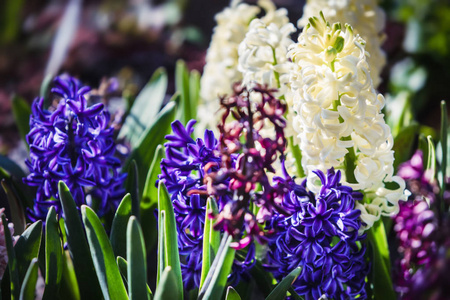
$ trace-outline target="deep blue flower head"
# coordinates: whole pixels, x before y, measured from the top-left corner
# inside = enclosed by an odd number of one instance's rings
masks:
[[[221,159],[218,150],[219,144],[212,131],[206,130],[203,139],[194,140],[191,136],[194,130],[195,120],[190,120],[185,128],[179,120],[172,123],[172,133],[165,138],[169,141],[165,144],[166,156],[161,163],[161,174],[159,178],[166,186],[171,196],[178,232],[178,245],[181,258],[181,267],[184,285],[187,290],[199,287],[201,274],[202,249],[207,197],[206,192],[206,186],[204,182],[205,172],[213,172],[218,170]],[[233,266],[233,271],[230,277],[230,282],[236,283],[242,278],[246,278],[248,269],[254,265],[255,261],[254,245],[250,245],[246,256],[241,260],[236,260]],[[229,200],[230,195],[225,194],[216,198],[220,211]]]
[[[364,291],[365,279],[368,271],[368,267],[364,259],[365,247],[360,241],[365,237],[357,235],[361,224],[359,220],[360,211],[355,209],[355,201],[363,198],[360,193],[355,192],[349,187],[340,184],[341,173],[330,169],[326,177],[321,171],[315,171],[322,183],[322,188],[318,194],[314,195],[306,190],[306,184],[298,185],[287,175],[274,178],[278,185],[288,189],[282,203],[283,207],[288,211],[290,215],[275,214],[267,224],[268,229],[275,232],[269,243],[269,248],[267,269],[273,273],[276,279],[280,280],[297,267],[302,267],[302,272],[293,286],[297,293],[307,299],[317,299],[324,295],[331,299],[352,299],[358,296],[363,300],[366,296]]]
[[[37,187],[37,191],[34,209],[28,213],[31,220],[45,219],[49,207],[53,205],[59,214],[62,214],[57,187],[60,180],[64,181],[69,188],[77,205],[87,204],[94,207],[100,216],[116,206],[124,194],[123,184],[126,174],[120,174],[121,162],[114,155],[116,146],[113,137],[113,128],[109,126],[110,116],[103,104],[87,105],[86,93],[91,89],[86,86],[82,86],[79,81],[71,77],[62,75],[54,80],[54,86],[50,91],[60,99],[57,105],[44,109],[44,98],[37,98],[32,105],[32,113],[30,119],[30,131],[26,136],[30,149],[30,157],[26,162],[31,173],[23,180],[29,185]]]

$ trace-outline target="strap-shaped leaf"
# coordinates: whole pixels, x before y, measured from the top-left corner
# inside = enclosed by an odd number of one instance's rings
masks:
[[[131,216],[128,223],[127,230],[127,256],[128,266],[127,271],[128,285],[129,299],[133,300],[134,299],[139,300],[144,299],[148,299],[147,288],[147,278],[146,255],[146,251],[142,231],[138,222],[134,216]]]
[[[55,208],[52,206],[49,210],[47,215],[45,229],[45,264],[46,268],[45,281],[45,289],[43,299],[56,299],[59,291],[63,268],[62,253],[62,245],[59,232],[59,226]]]
[[[83,205],[81,208],[82,216],[85,227],[89,245],[96,272],[104,298],[113,300],[118,299],[128,299],[126,290],[117,266],[113,250],[102,224],[93,210],[87,206]]]
[[[302,269],[299,267],[292,271],[281,281],[276,286],[266,299],[267,300],[273,300],[284,299],[286,295],[287,292],[299,275]]]
[[[180,298],[183,299],[183,285],[181,273],[180,261],[178,247],[178,241],[176,223],[172,203],[169,194],[163,182],[159,182],[158,188],[159,194],[158,204],[159,218],[159,228],[164,225],[164,233],[163,238],[161,241],[161,247],[163,244],[164,262],[164,271],[169,265],[176,276],[180,292]],[[163,218],[160,217],[164,214]]]
[[[130,142],[133,149],[137,147],[139,139],[146,129],[152,125],[164,101],[166,93],[168,81],[168,77],[164,68],[158,68],[153,74],[146,86],[144,87],[136,98],[128,116],[127,116],[118,136],[120,138],[126,137]]]
[[[441,211],[446,211],[448,206],[446,204],[443,200],[444,198],[444,193],[446,189],[447,173],[446,175],[447,167],[447,163],[448,157],[447,159],[448,149],[448,137],[447,133],[448,129],[448,115],[446,103],[445,101],[441,101],[441,118],[440,139],[440,143],[441,147],[440,151],[441,153],[440,176],[439,180],[440,184],[440,195]]]
[[[189,82],[189,89],[190,101],[192,116],[191,114],[192,119],[197,117],[197,110],[200,97],[200,81],[201,77],[200,73],[196,70],[192,70],[190,75]]]
[[[15,233],[20,235],[24,231],[26,222],[25,216],[24,212],[23,207],[12,187],[8,184],[6,180],[1,180],[1,184],[6,194],[11,212],[12,221],[14,225]]]
[[[435,182],[436,178],[436,154],[434,142],[432,137],[431,136],[427,136],[428,148],[428,156],[427,163],[426,172],[430,172],[429,173],[430,182]]]
[[[189,120],[195,118],[194,111],[192,111],[190,93],[189,80],[190,82],[189,76],[189,72],[186,65],[184,61],[178,60],[176,64],[175,73],[175,79],[176,91],[181,95],[181,99],[180,108],[178,112],[177,117],[181,122],[182,124],[186,125]]]
[[[113,250],[116,257],[118,256],[125,257],[127,252],[126,245],[127,224],[131,215],[131,202],[132,202],[130,194],[126,194],[122,200],[116,211],[112,224],[110,239]]]
[[[202,288],[213,261],[217,254],[220,244],[220,232],[213,229],[215,221],[214,219],[209,218],[209,212],[218,213],[218,209],[217,204],[213,197],[209,197],[207,202],[204,227],[202,261],[202,267],[200,284],[199,289],[201,290]]]
[[[38,262],[37,258],[33,258],[28,268],[24,279],[22,285],[20,293],[20,299],[23,300],[34,299],[35,297],[36,284],[38,277]]]
[[[101,291],[95,270],[90,251],[85,234],[85,231],[81,220],[80,215],[74,200],[67,186],[64,182],[60,181],[58,185],[58,190],[65,218],[64,226],[65,224],[66,235],[69,251],[73,264],[78,283],[79,283],[80,294],[82,299],[91,298],[101,298]]]
[[[7,251],[8,259],[8,266],[10,278],[11,290],[11,299],[19,299],[20,293],[20,286],[18,269],[17,265],[17,261],[12,241],[11,233],[8,227],[8,223],[4,214],[1,215],[4,230],[6,247]]]
[[[140,219],[140,203],[139,180],[138,167],[135,160],[132,160],[130,165],[128,169],[128,181],[129,185],[127,186],[130,188],[126,189],[130,192],[131,198],[131,212],[139,221]]]
[[[117,264],[119,268],[119,270],[126,284],[128,284],[128,279],[127,281],[128,275],[128,264],[126,260],[123,257],[119,256],[117,258]],[[147,294],[149,299],[152,300],[153,298],[153,294],[150,288],[147,283]]]
[[[202,289],[199,294],[199,299],[216,299],[222,296],[225,288],[228,276],[230,273],[233,262],[235,255],[235,249],[231,248],[230,245],[232,241],[232,237],[227,234],[226,233],[223,237],[216,257],[205,280],[204,285]]]
[[[39,220],[28,227],[21,235],[16,242],[14,249],[16,256],[20,282],[23,281],[30,265],[31,261],[38,256],[42,233],[42,221]]]
[[[181,300],[183,299],[178,280],[176,272],[168,265],[162,273],[159,284],[158,285],[154,297],[155,300],[164,300],[168,299]]]
[[[388,300],[397,298],[393,288],[390,272],[389,249],[387,244],[387,240],[383,222],[378,221],[368,231],[367,239],[371,246],[373,255],[371,263],[372,265],[372,274],[371,274],[374,290],[373,290],[375,299],[384,299]]]
[[[22,98],[21,98],[16,95],[12,97],[12,110],[17,127],[18,127],[19,133],[26,146],[28,146],[26,139],[26,135],[30,130],[29,122],[30,122],[31,109],[29,104]]]
[[[156,185],[157,180],[158,176],[161,172],[161,168],[160,165],[161,161],[164,156],[164,147],[160,145],[157,146],[151,165],[148,171],[144,188],[140,204],[141,214],[141,218],[140,222],[142,226],[143,233],[146,245],[147,252],[151,251],[155,244],[157,240],[157,226],[155,217],[154,212],[157,207],[158,199],[158,189]]]
[[[155,153],[156,147],[164,142],[165,137],[170,131],[170,125],[173,121],[175,117],[177,103],[180,96],[174,95],[173,100],[168,103],[157,115],[152,125],[143,132],[136,146],[128,158],[124,168],[127,169],[132,160],[135,160],[139,168],[139,175],[138,173],[139,181],[139,191],[143,190],[147,173]]]
[[[231,286],[230,285],[227,289],[226,298],[224,299],[229,300],[241,300],[241,298],[238,292]]]

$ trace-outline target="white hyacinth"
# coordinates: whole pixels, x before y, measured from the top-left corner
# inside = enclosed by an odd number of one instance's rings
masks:
[[[201,81],[201,102],[198,108],[198,117],[199,123],[196,127],[199,132],[209,129],[216,129],[218,120],[217,113],[220,107],[219,97],[225,95],[230,95],[232,92],[232,84],[242,81],[242,74],[237,70],[238,60],[238,47],[244,38],[251,20],[255,18],[260,11],[259,6],[250,5],[243,3],[239,0],[233,0],[230,6],[223,11],[217,14],[215,18],[217,22],[206,57],[206,63]]]
[[[251,22],[247,33],[238,50],[239,58],[238,70],[243,74],[242,84],[250,88],[255,84],[267,85],[270,88],[279,90],[274,96],[287,100],[288,107],[292,107],[289,82],[289,75],[293,65],[287,58],[288,47],[294,43],[290,37],[291,34],[296,31],[295,26],[289,22],[287,15],[287,10],[283,8],[277,10],[274,4],[270,1],[260,1],[259,4],[266,10],[266,15],[260,19],[255,19]],[[291,152],[288,151],[285,164],[290,174],[297,174],[294,159]],[[288,120],[285,132],[287,138],[295,135],[292,127],[293,111],[288,109],[287,118]],[[261,133],[263,136],[272,137],[275,133],[271,126],[267,126]],[[279,164],[274,167],[281,172],[281,165]]]
[[[377,88],[381,81],[380,74],[385,65],[386,61],[385,53],[381,48],[385,38],[383,33],[385,25],[385,13],[378,5],[378,0],[307,0],[302,18],[298,22],[298,27],[304,27],[309,21],[310,17],[319,15],[319,12],[322,11],[326,19],[331,23],[339,22],[343,24],[347,23],[353,26],[355,34],[359,34],[367,43],[366,49],[370,54],[369,62],[372,80],[374,81],[374,87]]]
[[[366,59],[365,42],[359,35],[355,35],[351,26],[347,24],[344,29],[339,22],[329,26],[322,13],[320,18],[312,17],[298,38],[298,43],[291,47],[289,55],[295,65],[291,75],[291,84],[293,91],[293,107],[296,113],[294,120],[294,128],[298,133],[302,155],[302,165],[312,183],[315,178],[313,170],[318,169],[325,171],[330,168],[343,169],[344,179],[349,186],[364,192],[365,196],[364,203],[358,203],[356,207],[362,211],[361,220],[365,223],[364,228],[368,229],[383,215],[389,215],[398,211],[398,200],[406,198],[403,194],[405,183],[400,177],[393,175],[393,141],[389,126],[385,122],[384,117],[381,111],[385,103],[384,96],[376,93],[370,75],[370,69]],[[317,191],[318,187],[310,184],[311,189]],[[386,188],[388,183],[392,189]]]

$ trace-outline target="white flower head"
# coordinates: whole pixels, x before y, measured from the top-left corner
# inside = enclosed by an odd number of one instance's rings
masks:
[[[322,11],[327,20],[331,23],[339,22],[343,24],[347,23],[352,25],[356,34],[358,34],[367,42],[366,51],[371,54],[368,60],[370,67],[371,76],[374,83],[374,87],[377,88],[381,81],[380,74],[386,63],[386,57],[384,52],[381,47],[385,39],[383,32],[386,18],[384,11],[378,5],[377,0],[307,0],[302,18],[298,20],[298,26],[303,27],[307,25],[311,17],[319,15],[319,12]]]
[[[403,194],[405,184],[400,178],[393,176],[393,141],[389,126],[385,122],[381,110],[384,105],[384,96],[376,93],[370,75],[370,68],[366,60],[365,49],[365,41],[358,35],[354,34],[352,27],[348,25],[343,26],[339,23],[329,24],[325,19],[324,15],[320,13],[320,18],[312,17],[298,38],[298,42],[290,47],[289,55],[295,66],[291,74],[290,81],[293,92],[293,107],[296,113],[294,120],[294,128],[297,132],[302,153],[302,165],[309,179],[309,188],[315,192],[319,187],[313,185],[315,175],[311,171],[318,169],[325,171],[330,168],[344,169],[346,184],[365,193],[368,202],[358,205],[362,212],[361,218],[367,230],[382,215],[389,215],[398,211],[398,201],[405,198]]]
[[[217,113],[220,107],[218,97],[231,94],[233,84],[242,80],[242,74],[237,70],[238,60],[238,46],[244,38],[251,20],[260,12],[260,8],[254,5],[250,5],[243,3],[239,0],[233,0],[230,6],[226,8],[221,12],[217,14],[215,18],[217,22],[206,57],[206,63],[201,81],[201,102],[198,108],[198,114],[199,123],[196,127],[199,133],[207,129],[216,129],[217,123]]]

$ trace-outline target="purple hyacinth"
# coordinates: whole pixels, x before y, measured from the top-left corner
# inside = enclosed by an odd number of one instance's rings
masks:
[[[364,259],[365,247],[360,241],[365,237],[357,234],[362,222],[359,219],[360,211],[354,208],[356,200],[362,200],[362,193],[354,192],[350,187],[340,184],[341,172],[330,169],[326,176],[319,170],[315,171],[322,183],[322,187],[319,193],[315,195],[307,191],[305,182],[301,185],[296,184],[284,169],[284,177],[275,178],[279,186],[289,190],[285,195],[282,205],[290,213],[286,215],[276,213],[267,224],[267,229],[272,230],[274,234],[269,243],[269,248],[267,269],[273,273],[276,279],[280,280],[297,267],[302,267],[301,274],[293,284],[294,290],[306,299],[318,299],[323,295],[335,299],[354,299],[357,295],[361,299],[365,299],[365,278],[368,273],[368,266]]]
[[[122,188],[126,174],[120,174],[121,162],[114,155],[116,147],[113,136],[113,128],[109,125],[110,115],[102,103],[88,106],[86,95],[91,89],[87,86],[82,86],[79,81],[71,77],[63,75],[54,79],[54,87],[50,90],[57,98],[58,102],[47,109],[44,106],[44,98],[37,98],[32,105],[32,113],[30,119],[30,131],[27,135],[27,141],[30,146],[30,157],[26,162],[31,173],[23,180],[29,185],[38,187],[33,210],[28,211],[31,220],[44,219],[50,206],[55,206],[58,214],[62,214],[58,191],[58,181],[63,181],[69,188],[77,205],[87,204],[93,207],[100,216],[116,207],[126,191]]]
[[[213,172],[218,170],[221,159],[218,153],[218,142],[211,130],[205,130],[204,138],[195,140],[191,138],[194,128],[195,120],[190,120],[185,128],[179,120],[172,123],[173,133],[165,138],[169,141],[165,144],[166,156],[161,163],[162,174],[158,177],[167,187],[172,200],[178,233],[178,245],[181,258],[181,267],[184,285],[187,290],[198,288],[200,283],[204,224],[206,213],[206,204],[207,200],[206,187],[204,180],[206,172]],[[246,257],[241,260],[235,260],[229,282],[237,283],[241,277],[246,278],[246,273],[255,263],[253,247],[249,245],[249,250]],[[225,194],[216,198],[220,211],[228,200],[229,195]]]

